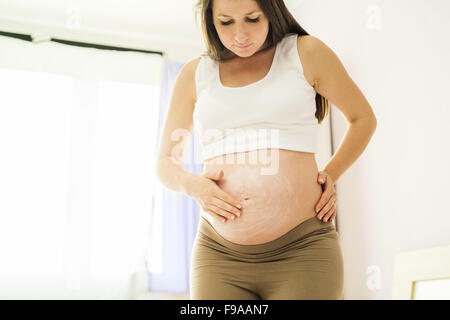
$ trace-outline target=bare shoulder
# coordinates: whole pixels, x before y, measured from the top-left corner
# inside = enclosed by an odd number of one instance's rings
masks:
[[[186,63],[185,64],[180,72],[184,72],[183,77],[184,82],[188,87],[189,85],[189,89],[192,94],[192,98],[194,102],[197,100],[196,93],[196,87],[195,74],[199,63],[201,59],[201,56],[198,57],[191,60]]]
[[[314,36],[308,35],[298,35],[297,40],[297,48],[299,57],[302,65],[305,78],[311,86],[315,88],[316,84],[316,78],[314,70],[314,66],[312,58],[313,58],[315,49],[317,46],[317,41],[321,41]]]
[[[310,84],[312,83],[314,88],[317,89],[318,83],[321,77],[327,76],[327,73],[338,58],[331,48],[324,43],[323,41],[316,37],[311,35],[298,36],[297,43],[297,48],[304,67],[305,76]]]
[[[184,129],[192,133],[194,129],[193,117],[193,113],[195,106],[195,71],[198,64],[199,58],[197,58],[184,63],[176,77],[172,90],[166,118],[163,128],[159,153],[158,154],[158,159],[172,156],[175,146],[179,144],[179,140],[173,140],[172,138],[175,130]],[[187,147],[189,139],[185,139],[183,138],[181,142],[181,149],[183,150]],[[182,163],[182,158],[183,152],[182,152],[175,157]]]
[[[317,63],[326,55],[326,51],[330,51],[330,50],[323,41],[316,37],[311,35],[299,35],[297,39],[297,47],[300,58],[303,66],[305,77],[312,87],[316,87],[318,79],[318,69]]]
[[[195,73],[195,71],[201,59],[201,56],[198,57],[193,59],[185,63],[184,68],[186,68],[190,71]]]

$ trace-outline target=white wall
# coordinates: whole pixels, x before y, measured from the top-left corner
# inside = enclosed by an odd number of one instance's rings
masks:
[[[450,89],[449,80],[450,22],[448,18],[450,2],[443,0],[391,0],[365,1],[357,0],[312,0],[299,2],[293,13],[307,31],[323,40],[338,54],[353,79],[364,93],[375,112],[378,124],[375,134],[362,156],[341,177],[336,186],[338,195],[337,222],[344,253],[345,281],[344,299],[391,299],[394,260],[396,252],[450,244],[450,210],[448,206],[448,191],[450,187],[450,153],[449,149]],[[337,108],[332,106],[332,129],[335,151],[348,125]]]

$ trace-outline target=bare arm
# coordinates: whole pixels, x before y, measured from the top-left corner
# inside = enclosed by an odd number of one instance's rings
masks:
[[[173,163],[169,156],[158,161],[158,178],[164,186],[176,192],[181,193],[188,195],[191,195],[189,191],[192,188],[188,187],[193,184],[196,177],[196,175],[190,173],[185,170],[180,166]]]
[[[376,128],[377,124],[376,118],[371,107],[363,94],[348,74],[343,65],[335,53],[324,43],[320,40],[310,35],[305,42],[305,48],[313,69],[315,89],[318,93],[325,97],[341,111],[350,125],[338,149],[324,169],[330,175],[334,182],[355,162],[362,153],[368,144]]]
[[[189,143],[193,129],[193,112],[196,99],[195,94],[195,79],[194,77],[199,58],[197,58],[185,64],[180,71],[175,82],[171,97],[169,108],[161,136],[160,146],[157,159],[157,176],[162,184],[173,191],[189,195],[190,186],[195,180],[197,176],[184,170],[182,166],[184,153]]]

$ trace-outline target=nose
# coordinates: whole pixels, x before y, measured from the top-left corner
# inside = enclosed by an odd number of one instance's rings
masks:
[[[247,30],[245,24],[241,23],[236,23],[234,32],[235,34],[234,38],[236,43],[240,45],[243,45],[248,44],[249,40],[249,38],[247,35]]]
[[[249,43],[248,37],[244,36],[236,36],[235,39],[236,44],[241,46],[246,45]]]

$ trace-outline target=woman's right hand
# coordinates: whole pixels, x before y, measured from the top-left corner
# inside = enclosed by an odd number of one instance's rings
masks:
[[[238,207],[239,202],[220,188],[215,181],[219,181],[223,176],[223,170],[218,171],[214,170],[195,176],[199,177],[192,181],[192,185],[190,187],[190,196],[192,196],[203,210],[205,212],[209,214],[213,217],[223,222],[227,222],[227,218],[235,220],[234,219],[240,216],[241,212]]]

